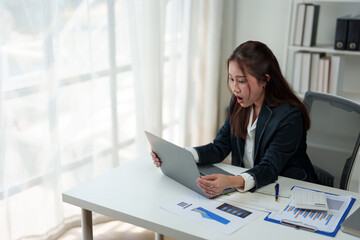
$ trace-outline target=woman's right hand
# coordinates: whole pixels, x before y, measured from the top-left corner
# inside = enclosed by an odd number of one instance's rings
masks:
[[[161,161],[159,157],[158,157],[156,153],[151,150],[151,153],[150,154],[152,158],[153,162],[156,166],[156,167],[160,167],[161,165]]]

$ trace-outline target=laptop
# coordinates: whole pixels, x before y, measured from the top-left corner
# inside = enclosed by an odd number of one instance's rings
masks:
[[[226,171],[211,164],[207,165],[198,165],[195,161],[193,155],[189,151],[163,139],[149,132],[145,131],[146,136],[149,142],[152,149],[158,156],[161,160],[162,163],[160,167],[162,172],[167,176],[171,178],[194,191],[205,197],[209,198],[213,198],[217,196],[209,196],[205,194],[197,184],[196,180],[202,175],[219,174],[234,175]],[[236,191],[236,188],[228,188],[223,191],[220,195],[231,192]]]

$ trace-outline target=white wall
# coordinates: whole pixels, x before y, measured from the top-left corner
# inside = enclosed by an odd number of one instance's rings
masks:
[[[291,1],[287,0],[238,0],[236,3],[237,12],[235,21],[237,30],[235,39],[237,44],[239,44],[248,40],[255,40],[263,42],[271,49],[277,58],[281,66],[283,63],[285,48],[287,42],[289,24],[290,8]]]
[[[354,163],[350,176],[349,182],[347,190],[360,193],[360,149],[359,149],[356,157]]]
[[[226,66],[226,62],[227,58],[236,47],[247,40],[255,40],[263,42],[271,49],[277,58],[281,67],[282,67],[284,59],[285,49],[287,42],[289,24],[290,8],[291,1],[287,0],[234,0],[232,1],[228,1],[225,10],[225,17],[223,27],[224,34],[222,59],[224,63],[221,75],[225,82],[227,73]],[[226,84],[222,81],[220,85],[221,92],[219,102],[219,127],[222,126],[225,119],[225,112],[231,96],[226,87]]]

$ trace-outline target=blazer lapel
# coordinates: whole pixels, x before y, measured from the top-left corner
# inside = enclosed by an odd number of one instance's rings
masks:
[[[259,144],[264,132],[272,114],[272,111],[268,105],[264,103],[259,114],[257,121],[257,123],[255,135],[255,143],[254,150],[255,148],[254,155],[254,165],[257,164],[257,160],[258,161],[256,157],[258,152]]]
[[[244,154],[245,140],[241,138],[236,138],[237,143],[236,145],[238,149],[240,161],[239,166],[242,166],[243,168],[243,158]]]

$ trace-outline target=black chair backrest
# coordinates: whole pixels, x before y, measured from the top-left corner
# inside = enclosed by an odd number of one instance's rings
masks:
[[[312,162],[316,169],[321,184],[328,185],[332,184],[331,175],[333,178],[333,187],[346,189],[348,182],[350,173],[359,147],[360,140],[360,105],[347,99],[335,95],[310,91],[305,94],[304,101],[308,109],[311,121],[311,126],[307,135],[307,143],[308,147],[307,152]]]

